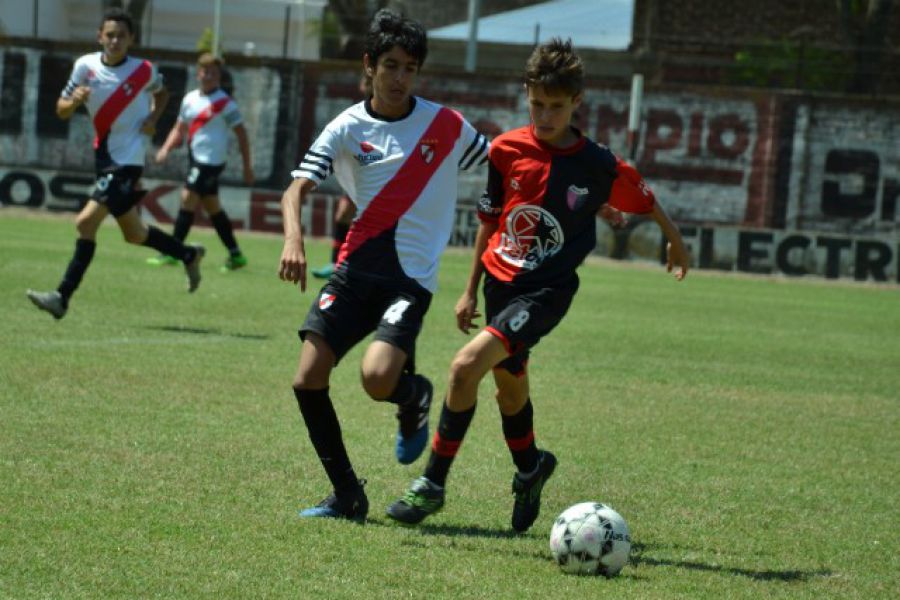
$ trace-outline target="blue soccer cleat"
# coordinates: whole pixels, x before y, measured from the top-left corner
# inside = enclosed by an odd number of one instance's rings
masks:
[[[400,406],[397,413],[399,427],[396,439],[395,454],[398,461],[402,464],[411,464],[421,455],[427,445],[428,437],[428,425],[429,411],[433,395],[433,387],[430,381],[422,375],[415,375],[416,393],[412,402]]]

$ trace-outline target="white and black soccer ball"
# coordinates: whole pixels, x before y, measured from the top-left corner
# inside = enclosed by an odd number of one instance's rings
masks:
[[[628,563],[631,546],[631,537],[625,520],[618,512],[605,504],[593,502],[585,502],[571,506],[559,515],[552,526],[550,537],[550,551],[563,572],[572,574],[614,576]]]

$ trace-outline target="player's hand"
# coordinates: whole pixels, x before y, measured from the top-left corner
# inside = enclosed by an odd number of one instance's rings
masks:
[[[280,261],[279,272],[279,276],[281,280],[299,284],[301,292],[305,292],[306,288],[307,274],[307,264],[304,247],[302,240],[298,243],[286,239]]]
[[[91,88],[88,86],[77,86],[74,90],[70,98],[77,106],[86,103],[90,96],[91,92]]]
[[[614,228],[623,228],[627,223],[627,218],[624,213],[613,207],[608,204],[604,204],[599,211],[599,216],[605,220],[608,224]]]
[[[155,162],[158,164],[164,163],[168,157],[169,151],[168,149],[163,147],[158,150],[155,156]]]
[[[457,302],[455,309],[458,329],[468,336],[470,329],[477,328],[477,324],[473,323],[474,319],[480,318],[481,314],[477,308],[477,296],[468,293],[464,293]]]
[[[689,269],[689,256],[683,244],[678,244],[674,245],[669,241],[666,248],[667,252],[667,271],[672,272],[675,267],[675,278],[679,281],[683,280],[686,276]]]
[[[243,179],[244,183],[248,186],[252,186],[255,180],[254,172],[252,166],[245,166],[243,169]]]

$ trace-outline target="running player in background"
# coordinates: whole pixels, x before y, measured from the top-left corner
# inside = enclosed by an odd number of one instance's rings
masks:
[[[96,135],[94,142],[95,154],[96,183],[86,204],[76,218],[77,237],[73,256],[57,290],[46,292],[27,290],[27,297],[39,308],[60,319],[66,314],[71,297],[79,285],[94,256],[96,245],[96,233],[107,214],[113,214],[127,242],[152,248],[181,260],[186,269],[189,293],[195,291],[200,282],[200,263],[206,250],[200,245],[186,245],[152,226],[145,226],[136,207],[144,193],[137,189],[143,168],[147,143],[168,100],[168,93],[155,67],[149,61],[127,56],[133,40],[133,23],[128,14],[115,8],[103,16],[97,38],[103,50],[79,58],[56,106],[57,115],[64,120],[70,119],[79,106],[85,105],[92,119]]]
[[[299,332],[303,343],[292,387],[314,448],[334,489],[318,506],[301,511],[301,516],[365,519],[369,503],[347,453],[329,392],[331,371],[351,348],[375,331],[362,360],[361,377],[364,390],[373,399],[397,404],[399,425],[395,450],[397,461],[408,465],[421,455],[428,438],[428,416],[433,390],[429,380],[415,372],[415,343],[436,287],[439,258],[451,234],[458,191],[458,172],[486,162],[489,142],[455,111],[410,94],[427,53],[426,33],[421,24],[383,9],[376,14],[368,31],[363,62],[366,74],[373,79],[373,96],[345,110],[328,124],[305,155],[282,199],[285,240],[279,267],[279,278],[307,287],[307,265],[300,219],[304,198],[332,173],[356,204],[358,212],[339,255],[335,272],[315,299]]]
[[[249,142],[239,109],[233,98],[221,88],[223,60],[209,53],[204,53],[198,58],[197,77],[199,88],[188,93],[182,100],[178,119],[155,157],[157,163],[164,163],[172,149],[180,147],[186,137],[188,141],[189,171],[181,194],[181,206],[175,221],[173,236],[183,243],[193,223],[197,207],[202,204],[221,241],[230,254],[221,270],[228,271],[246,266],[247,260],[241,251],[235,238],[231,221],[221,205],[218,193],[220,175],[225,167],[229,131],[233,130],[237,138],[242,160],[244,184],[251,186],[254,180]],[[174,257],[162,254],[148,259],[148,263],[156,265],[177,263]]]
[[[450,367],[448,391],[423,476],[415,480],[405,495],[388,508],[387,515],[403,523],[415,525],[444,506],[446,478],[475,412],[478,384],[492,370],[504,437],[517,471],[511,483],[515,498],[511,522],[514,531],[525,532],[539,515],[541,491],[557,465],[555,455],[536,446],[527,370],[530,348],[557,326],[567,312],[580,283],[575,270],[596,245],[595,215],[618,225],[624,224],[623,212],[651,215],[668,240],[668,269],[677,266],[676,279],[682,280],[688,271],[688,256],[679,232],[636,170],[571,126],[572,114],[582,101],[583,65],[570,44],[556,38],[535,49],[526,66],[525,81],[531,124],[496,137],[491,144],[488,186],[477,210],[481,222],[476,236],[475,255],[467,286],[455,309],[458,328],[467,335],[478,317],[477,290],[483,274],[486,327],[458,352]]]

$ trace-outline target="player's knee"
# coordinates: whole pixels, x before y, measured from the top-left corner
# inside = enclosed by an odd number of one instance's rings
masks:
[[[363,371],[361,374],[362,385],[365,391],[373,400],[382,401],[390,397],[396,385],[396,381],[392,381],[387,373],[379,371]]]

